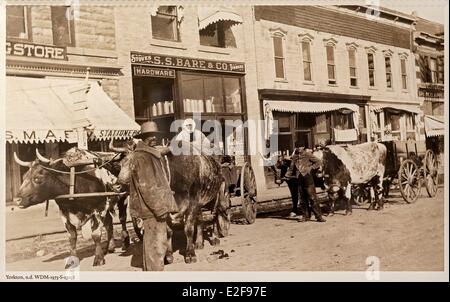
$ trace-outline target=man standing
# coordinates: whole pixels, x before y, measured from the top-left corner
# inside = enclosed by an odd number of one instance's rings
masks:
[[[163,162],[163,155],[169,152],[168,148],[157,146],[160,133],[155,122],[146,122],[141,125],[141,132],[134,137],[141,139],[137,144],[130,163],[131,172],[130,195],[130,213],[132,218],[136,219],[142,224],[144,229],[143,250],[143,270],[160,271],[164,270],[164,258],[168,245],[167,233],[168,229],[167,222],[169,218],[168,214],[178,212],[177,206],[169,184],[167,176],[169,172]]]
[[[291,167],[285,177],[289,177],[292,175],[294,168],[297,167],[298,173],[299,188],[301,200],[301,205],[303,216],[298,220],[302,222],[310,220],[311,212],[312,211],[315,217],[318,222],[324,222],[326,221],[322,216],[321,210],[317,200],[315,184],[312,174],[314,169],[318,169],[321,165],[321,161],[310,152],[303,147],[301,147],[292,158]]]

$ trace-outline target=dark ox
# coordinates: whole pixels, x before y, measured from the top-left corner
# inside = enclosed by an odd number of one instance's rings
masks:
[[[335,205],[339,200],[344,200],[346,205],[346,214],[352,213],[352,186],[368,186],[371,191],[371,202],[368,209],[374,209],[377,203],[379,209],[383,209],[383,188],[382,184],[385,170],[386,148],[383,144],[377,143],[364,143],[359,145],[339,146],[329,145],[322,150],[315,153],[316,156],[322,159],[325,185],[327,189],[331,206],[331,213],[334,213]]]
[[[176,218],[172,217],[172,220],[182,219],[184,223],[184,232],[187,238],[185,258],[186,263],[197,262],[195,249],[200,249],[204,247],[202,216],[202,208],[206,208],[211,210],[216,213],[225,210],[226,206],[220,197],[224,194],[219,194],[222,188],[223,180],[221,166],[214,156],[198,155],[176,155],[168,154],[164,160],[164,164],[168,166],[170,178],[170,187],[175,194],[175,198],[179,211]],[[118,183],[127,187],[131,179],[130,160],[131,162],[134,152],[115,147],[110,144],[110,148],[117,152],[125,152],[126,156],[121,160],[121,168],[118,178]],[[168,249],[166,255],[166,261],[170,264],[173,260],[172,251],[172,230],[168,229]],[[211,243],[218,244],[218,238],[214,237]],[[166,177],[163,174],[159,177]]]
[[[72,200],[66,199],[61,199],[55,200],[59,208],[61,217],[66,229],[69,234],[70,250],[71,256],[76,256],[77,229],[83,227],[88,233],[92,232],[91,236],[95,244],[95,255],[93,265],[96,266],[105,264],[104,254],[101,244],[101,236],[102,226],[106,229],[108,245],[107,251],[114,252],[113,225],[112,214],[115,203],[118,203],[120,214],[126,217],[126,205],[123,198],[115,198],[98,197],[76,198]],[[32,162],[26,162],[22,161],[14,154],[16,162],[22,166],[29,167],[29,170],[24,174],[23,182],[15,199],[14,200],[20,208],[25,208],[42,203],[47,200],[53,199],[59,195],[68,194],[69,190],[70,178],[68,173],[70,169],[63,163],[63,159],[52,161],[43,157],[36,151],[38,158]],[[88,171],[84,173],[77,174],[75,183],[74,192],[79,193],[105,192],[106,188],[105,182],[101,180],[99,173],[105,175],[111,175],[104,170],[100,170],[92,171],[92,166],[83,166],[77,168],[77,172]],[[128,241],[128,232],[124,238]]]

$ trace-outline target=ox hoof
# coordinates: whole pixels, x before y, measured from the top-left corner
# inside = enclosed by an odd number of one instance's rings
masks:
[[[215,238],[211,239],[211,245],[214,246],[221,244],[220,243],[220,242],[219,238]]]
[[[352,211],[347,211],[346,210],[345,215],[348,216],[352,215]]]
[[[204,243],[202,242],[196,242],[195,245],[195,249],[199,250],[204,248]]]
[[[168,264],[172,264],[174,260],[174,259],[173,255],[166,255],[165,258],[165,262]]]
[[[103,258],[101,258],[97,256],[95,256],[93,264],[93,266],[101,266],[105,264],[105,259]]]
[[[194,254],[194,256],[186,256],[185,259],[185,263],[189,264],[191,263],[195,263],[197,262],[197,258]]]
[[[330,212],[328,216],[330,217],[334,216],[334,212],[331,212],[331,214]]]

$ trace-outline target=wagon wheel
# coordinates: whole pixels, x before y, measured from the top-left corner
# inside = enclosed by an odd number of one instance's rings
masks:
[[[225,182],[223,182],[220,189],[218,198],[219,198],[218,208],[217,209],[218,213],[216,221],[216,225],[219,237],[224,237],[228,236],[230,226],[231,222],[231,201],[228,190],[226,186]]]
[[[257,212],[256,191],[256,183],[255,176],[253,170],[249,164],[245,163],[241,170],[240,181],[240,190],[242,205],[242,213],[249,224],[251,224],[255,222]]]
[[[434,197],[436,195],[438,186],[438,165],[436,157],[433,151],[429,150],[427,150],[424,159],[424,170],[425,184],[427,192],[429,196],[430,197]]]
[[[143,229],[138,226],[137,219],[133,218],[132,221],[133,227],[135,232],[137,236],[142,243],[143,240]]]
[[[420,171],[415,163],[412,160],[408,159],[403,161],[399,169],[398,176],[398,180],[401,194],[403,198],[406,202],[411,203],[415,202],[419,198],[421,188]]]

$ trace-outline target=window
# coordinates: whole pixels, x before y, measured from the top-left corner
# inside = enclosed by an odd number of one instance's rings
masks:
[[[385,56],[385,63],[386,81],[386,87],[388,88],[392,88],[392,76],[391,61],[391,57],[387,56],[386,58]]]
[[[334,46],[332,45],[327,45],[326,48],[327,63],[328,77],[328,83],[331,84],[336,84],[336,69],[334,55]]]
[[[75,46],[73,8],[66,6],[52,6],[51,9],[52,26],[53,34],[53,41],[54,45],[59,46]]]
[[[392,138],[392,140],[401,140],[401,115],[397,113],[393,113],[388,111],[385,111],[385,124],[386,122],[385,131],[385,135]]]
[[[302,52],[303,66],[304,80],[307,81],[312,81],[312,65],[310,49],[310,42],[308,41],[302,41]]]
[[[369,81],[369,86],[371,87],[375,87],[375,66],[374,55],[373,53],[369,53],[367,54],[368,62]]]
[[[444,84],[444,58],[445,57],[441,56],[437,58],[437,82],[440,84]]]
[[[6,34],[8,38],[16,38],[30,40],[30,26],[29,21],[28,10],[26,6],[6,6]]]
[[[179,37],[177,11],[177,6],[159,6],[156,15],[151,15],[152,30],[152,34],[153,38],[158,39],[175,41],[179,41]]]
[[[200,43],[201,45],[217,47],[225,48],[229,48],[231,47],[236,48],[236,42],[235,37],[231,28],[232,23],[220,21],[209,25],[205,28],[199,31],[200,37]]]
[[[285,79],[285,69],[284,65],[285,63],[284,54],[283,37],[279,36],[273,36],[274,53],[275,71],[276,78],[281,79]]]
[[[430,73],[431,77],[431,83],[437,83],[438,74],[437,73],[437,59],[435,58],[430,58],[429,63]]]
[[[218,113],[224,112],[229,113],[242,113],[242,91],[239,77],[225,76],[209,76],[190,73],[182,73],[182,91],[184,102],[184,112],[195,112]]]
[[[357,86],[357,82],[356,65],[356,51],[354,48],[350,48],[348,51],[349,58],[349,62],[350,80],[350,86],[355,87]]]
[[[416,133],[415,126],[415,115],[412,113],[407,113],[405,114],[406,124],[406,139],[409,140],[415,140]]]
[[[407,80],[406,63],[406,59],[402,58],[400,59],[401,71],[402,89],[407,89]]]

